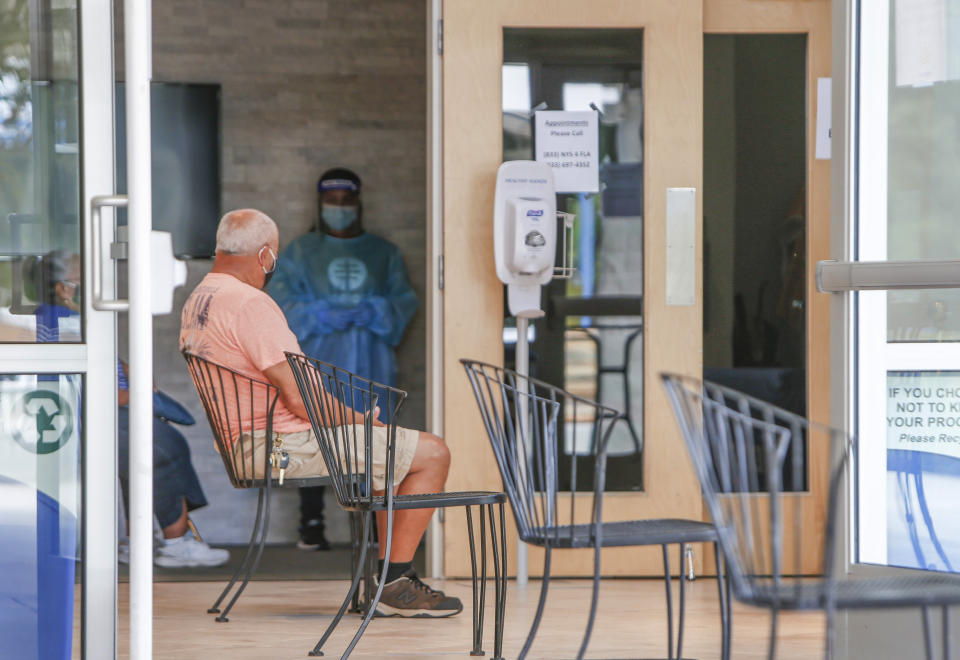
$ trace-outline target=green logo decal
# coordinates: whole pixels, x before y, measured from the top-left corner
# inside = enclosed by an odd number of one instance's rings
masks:
[[[73,410],[56,392],[48,390],[35,390],[21,395],[14,408],[15,421],[12,435],[15,441],[26,450],[38,454],[48,454],[56,451],[66,444],[73,432]]]

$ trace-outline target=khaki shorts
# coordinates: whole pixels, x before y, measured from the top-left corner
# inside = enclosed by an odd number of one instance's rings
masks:
[[[281,450],[289,454],[289,462],[285,474],[285,478],[305,478],[329,475],[317,440],[312,429],[302,431],[276,434],[281,441]],[[419,440],[419,431],[400,427],[396,427],[394,486],[399,485],[409,472]],[[384,490],[386,477],[387,426],[374,426],[372,430],[374,470],[372,475],[375,490]],[[253,446],[249,442],[237,443],[236,448],[242,445],[248,448],[243,459],[247,465],[252,453],[261,458],[255,462],[256,470],[255,478],[262,478],[262,453],[265,431],[255,431]],[[355,436],[358,447],[358,465],[354,469],[364,471],[363,428],[360,424],[347,429],[347,436],[351,441]],[[275,467],[271,470],[274,478],[279,477],[279,469]],[[346,441],[342,432],[337,437],[341,443]]]

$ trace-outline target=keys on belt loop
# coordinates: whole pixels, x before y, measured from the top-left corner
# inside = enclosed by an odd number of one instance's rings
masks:
[[[289,465],[290,458],[288,453],[282,450],[282,441],[279,437],[275,437],[274,440],[270,461],[271,466],[279,469],[278,485],[282,487],[284,482],[285,472]]]

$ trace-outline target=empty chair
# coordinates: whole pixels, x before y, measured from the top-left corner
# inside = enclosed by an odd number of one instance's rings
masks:
[[[545,549],[543,578],[537,611],[519,658],[527,656],[540,624],[549,586],[551,553],[554,549],[594,548],[593,592],[586,629],[577,657],[582,658],[586,652],[595,618],[601,574],[601,551],[602,547],[661,545],[664,564],[668,621],[668,657],[683,657],[684,579],[680,579],[680,616],[674,656],[671,584],[668,549],[671,544],[679,544],[682,567],[684,545],[697,542],[717,542],[715,526],[701,521],[678,519],[654,519],[610,522],[602,519],[608,442],[613,425],[623,417],[619,412],[551,385],[496,366],[470,360],[461,360],[472,386],[522,541]],[[730,621],[722,574],[718,565],[721,620],[721,652],[724,659],[728,655]],[[578,473],[578,452],[587,447],[596,460],[593,473]],[[593,494],[588,507],[578,498],[578,487],[583,482]],[[569,484],[561,483],[561,461],[568,461]]]
[[[362,515],[364,535],[368,533],[373,513],[385,512],[387,520],[385,537],[378,539],[385,549],[385,560],[374,594],[363,621],[341,658],[347,658],[359,641],[379,603],[388,571],[394,523],[393,513],[400,510],[465,507],[473,572],[473,644],[470,655],[483,655],[482,638],[487,575],[486,524],[488,519],[495,577],[494,660],[502,660],[502,638],[506,593],[507,560],[505,542],[504,513],[505,495],[500,492],[453,492],[400,495],[394,493],[398,417],[407,395],[404,391],[368,380],[319,360],[287,352],[287,357],[315,434],[339,504],[345,510]],[[382,495],[375,491],[373,425],[375,408],[380,409],[386,428],[387,443]],[[361,572],[358,568],[343,604],[310,655],[323,655],[323,646],[341,619],[357,587]],[[471,509],[474,505],[479,509],[481,573],[478,581],[473,517]],[[364,414],[364,424],[344,425],[341,420],[350,419],[349,407]],[[499,529],[495,525],[495,509],[499,511]],[[360,552],[365,553],[367,545],[365,538]]]
[[[258,381],[187,352],[183,355],[207,416],[217,449],[232,485],[239,489],[257,488],[259,492],[256,517],[248,545],[239,566],[208,612],[218,614],[216,620],[222,622],[228,621],[227,616],[243,591],[259,563],[269,528],[271,490],[280,486],[292,488],[329,484],[328,478],[286,479],[282,483],[277,478],[267,479],[263,476],[269,474],[272,465],[281,458],[278,452],[265,450],[269,443],[264,443],[262,451],[254,451],[253,433],[262,433],[272,438],[273,413],[279,392],[272,384]],[[266,410],[266,423],[263,429],[254,429],[254,409]],[[242,574],[243,578],[226,607],[220,612],[220,606]],[[354,562],[358,553],[356,542],[357,536],[354,531]]]
[[[934,658],[929,607],[943,606],[943,658],[949,658],[947,605],[960,603],[960,579],[950,575],[928,573],[917,576],[874,578],[850,578],[836,560],[844,535],[839,526],[845,499],[841,496],[855,442],[845,431],[813,423],[800,416],[725,387],[665,373],[661,376],[696,470],[710,514],[718,528],[720,545],[729,569],[729,581],[736,599],[771,610],[771,628],[768,657],[776,657],[777,614],[781,610],[824,610],[827,616],[826,657],[832,656],[835,611],[841,609],[918,607],[921,611],[928,660]],[[789,492],[819,487],[827,488],[827,509],[822,524],[810,525],[800,514],[801,500]],[[810,445],[829,442],[831,459],[820,474],[812,471]],[[803,577],[802,558],[814,552],[822,552],[821,569],[816,577]]]

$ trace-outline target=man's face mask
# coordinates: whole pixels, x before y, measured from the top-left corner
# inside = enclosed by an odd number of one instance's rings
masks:
[[[262,288],[266,288],[276,269],[278,258],[271,247],[267,246],[263,246],[258,253],[258,260],[265,275],[264,283]],[[271,265],[269,271],[265,265],[264,267],[263,256],[264,251],[268,251],[271,257]]]
[[[338,206],[327,204],[322,204],[322,217],[327,226],[336,231],[343,231],[356,221],[358,213],[358,208],[356,205],[346,206]]]

